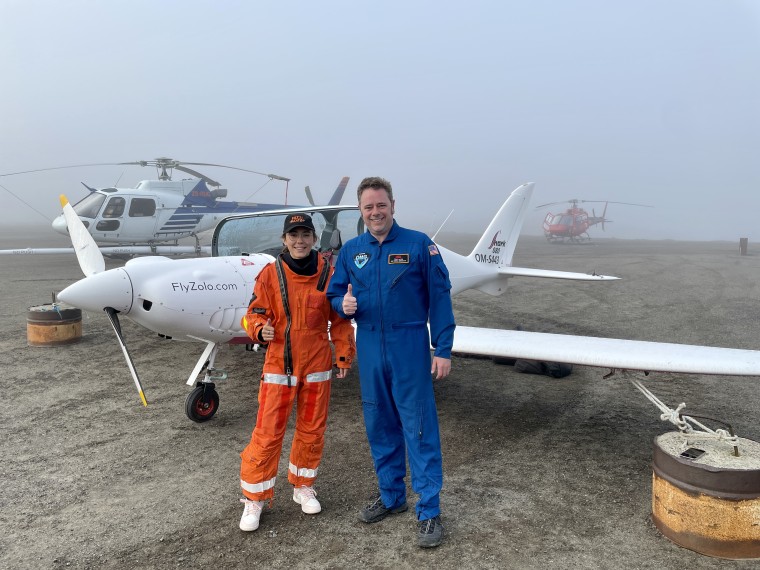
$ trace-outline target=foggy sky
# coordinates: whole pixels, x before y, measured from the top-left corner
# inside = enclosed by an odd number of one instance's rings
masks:
[[[760,239],[760,4],[755,0],[609,0],[392,1],[377,3],[350,1],[291,2],[124,0],[100,1],[0,0],[0,113],[0,173],[79,164],[122,162],[166,156],[185,161],[218,163],[291,177],[289,203],[304,203],[303,187],[308,184],[318,201],[326,201],[343,175],[352,177],[343,203],[355,203],[355,187],[363,176],[381,175],[393,182],[399,222],[432,233],[454,209],[445,227],[450,231],[479,232],[511,191],[524,182],[536,182],[532,205],[576,199],[645,203],[655,208],[609,205],[607,230],[592,229],[593,237],[706,240]],[[92,186],[128,186],[156,176],[154,168],[109,166],[0,177],[0,224],[22,223],[44,226],[60,211],[58,195],[64,193],[75,203],[87,193],[80,181]],[[273,181],[254,194],[267,180],[257,175],[198,168],[230,189],[229,199],[279,202],[284,199],[284,184]],[[522,233],[540,234],[543,215],[563,209],[555,206],[530,212]],[[604,204],[588,204],[599,214]]]

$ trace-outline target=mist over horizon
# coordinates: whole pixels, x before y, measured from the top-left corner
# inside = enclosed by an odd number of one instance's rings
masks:
[[[303,5],[163,0],[101,3],[40,1],[5,3],[0,21],[0,41],[7,55],[0,63],[6,86],[0,93],[4,117],[0,148],[0,226],[42,228],[60,212],[59,193],[76,203],[93,187],[128,187],[157,176],[154,168],[114,164],[167,156],[180,161],[214,163],[289,177],[288,204],[305,203],[304,186],[309,185],[317,203],[324,203],[342,176],[351,176],[342,204],[355,203],[355,187],[364,176],[381,175],[393,183],[399,223],[433,234],[448,217],[444,231],[479,234],[512,190],[528,181],[536,184],[523,234],[541,235],[544,215],[568,209],[570,199],[585,200],[584,209],[599,214],[605,201],[652,205],[646,208],[610,203],[604,232],[598,225],[589,230],[592,239],[759,240],[755,219],[760,209],[760,105],[760,3],[747,0],[641,0],[610,3],[599,0],[449,3],[392,1],[378,5],[331,0]],[[284,203],[285,185],[254,174],[212,167],[196,167],[229,188],[228,200]],[[9,173],[87,164],[92,166],[4,176]]]

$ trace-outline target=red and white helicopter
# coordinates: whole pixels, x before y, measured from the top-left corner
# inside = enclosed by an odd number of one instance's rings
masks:
[[[212,247],[215,257],[180,259],[152,256],[130,260],[122,267],[106,270],[103,257],[73,209],[62,196],[63,211],[80,265],[86,277],[60,292],[57,299],[78,308],[108,314],[143,404],[148,405],[143,389],[120,330],[119,314],[168,339],[198,341],[207,344],[186,383],[195,387],[186,398],[186,414],[197,423],[210,420],[220,405],[214,381],[226,378],[225,371],[215,368],[216,353],[223,343],[250,343],[239,322],[245,313],[256,276],[281,248],[280,236],[283,218],[289,210],[233,216],[222,221],[215,230]],[[460,326],[456,327],[453,351],[457,353],[569,363],[614,369],[750,376],[760,375],[760,351],[529,332]],[[453,294],[474,288],[494,296],[504,293],[511,277],[532,277],[611,282],[617,277],[512,266],[512,258],[534,185],[530,182],[515,189],[493,218],[472,252],[464,257],[438,245],[450,273]],[[357,206],[324,206],[310,209],[320,234],[319,248],[324,252],[338,253],[343,241],[365,230]]]
[[[653,207],[647,205],[605,201],[572,199],[565,202],[557,202],[540,205],[537,209],[559,204],[570,203],[570,208],[559,214],[547,213],[543,222],[544,235],[550,243],[582,243],[592,240],[587,229],[600,223],[603,231],[605,222],[611,222],[606,217],[606,211],[609,203],[646,207]],[[579,205],[580,203],[604,202],[604,209],[601,216],[597,216],[592,208],[592,215]]]

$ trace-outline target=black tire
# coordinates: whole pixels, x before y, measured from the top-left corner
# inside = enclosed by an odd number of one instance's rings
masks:
[[[214,416],[218,409],[219,405],[219,397],[213,384],[204,385],[200,384],[189,394],[186,400],[186,414],[193,422],[202,423],[208,421]]]

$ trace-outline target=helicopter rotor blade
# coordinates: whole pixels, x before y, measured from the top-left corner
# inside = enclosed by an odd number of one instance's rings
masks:
[[[261,172],[243,168],[213,163],[191,162],[178,161],[167,157],[161,157],[151,160],[145,160],[104,163],[92,163],[61,166],[4,173],[0,173],[1,177],[65,169],[102,166],[153,166],[161,170],[158,177],[163,180],[171,180],[167,170],[176,169],[187,173],[204,180],[211,186],[218,188],[222,185],[215,180],[186,166],[191,165],[207,166],[225,168],[265,176],[272,180],[283,181],[287,184],[291,179],[277,174]]]
[[[222,185],[220,183],[210,178],[203,174],[191,169],[184,166],[177,165],[173,168],[188,173],[207,182],[210,186],[219,187]]]
[[[56,170],[65,169],[86,167],[105,166],[113,166],[119,163],[91,163],[87,164],[72,165],[53,167],[23,171],[13,172],[0,174],[0,177],[2,177],[23,174],[33,173]]]
[[[544,204],[535,207],[537,209],[549,206],[563,204],[567,203],[567,201],[559,201],[561,202],[556,202]]]
[[[190,165],[210,166],[215,167],[226,168],[235,170],[242,171],[265,176],[275,180],[290,181],[290,178],[284,177],[279,175],[251,170],[237,167],[211,163],[189,162],[177,162],[177,164]]]
[[[601,200],[591,200],[573,199],[568,200],[544,204],[537,206],[536,205],[536,209],[554,205],[558,205],[568,203],[574,204],[581,203],[601,203],[610,204],[608,203],[617,204],[628,205],[644,207],[653,207],[655,206],[633,203],[621,202]],[[606,205],[605,210],[606,212]]]
[[[653,208],[655,206],[634,203],[620,202],[619,202],[610,201],[606,203],[618,204],[636,206]]]

